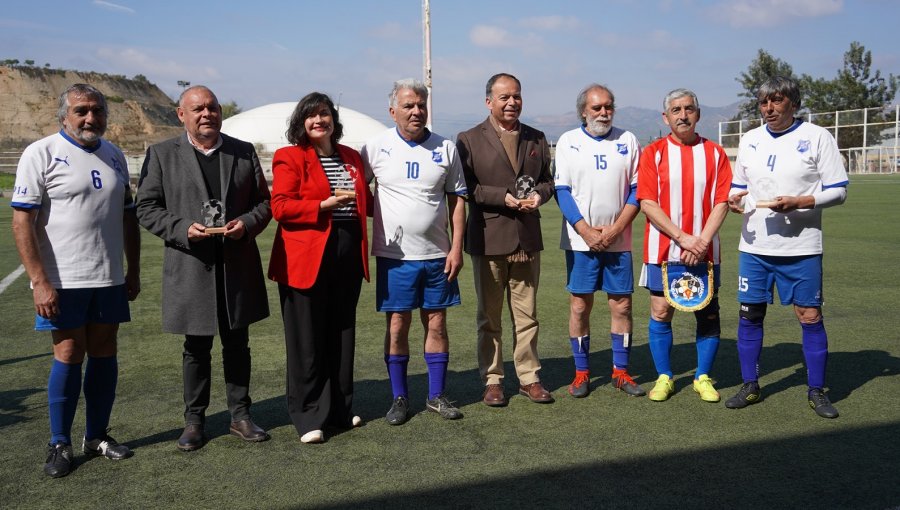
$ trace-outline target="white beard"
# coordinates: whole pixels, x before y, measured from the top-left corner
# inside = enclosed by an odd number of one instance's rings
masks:
[[[586,119],[586,130],[594,136],[604,136],[610,131],[612,127],[611,118],[608,119],[608,124],[604,124],[597,118],[592,119]]]

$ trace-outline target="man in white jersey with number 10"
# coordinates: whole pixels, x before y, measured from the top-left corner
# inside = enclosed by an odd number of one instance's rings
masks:
[[[737,341],[743,384],[737,394],[725,402],[727,408],[742,408],[759,401],[758,364],[763,342],[763,325],[767,304],[773,302],[773,287],[777,289],[782,305],[792,304],[802,330],[802,348],[807,368],[808,386],[807,403],[821,417],[836,418],[838,413],[824,392],[828,345],[822,315],[822,209],[841,204],[846,200],[848,177],[834,137],[826,129],[793,117],[801,105],[801,93],[797,82],[791,78],[773,77],[763,83],[757,94],[761,114],[765,124],[748,132],[741,140],[735,166],[729,205],[732,211],[742,214],[743,223],[740,244],[738,294],[740,313]]]
[[[376,310],[386,313],[385,359],[393,394],[393,404],[385,418],[392,425],[401,425],[409,419],[407,372],[409,357],[409,331],[412,320],[412,310],[418,308],[424,330],[424,356],[429,375],[429,393],[425,408],[447,419],[459,419],[463,414],[445,397],[444,388],[449,358],[449,342],[446,325],[446,308],[461,304],[457,276],[463,265],[462,253],[465,224],[464,199],[466,188],[463,171],[454,143],[428,130],[426,126],[428,90],[423,83],[410,78],[394,82],[389,102],[389,112],[397,125],[368,142],[361,151],[368,182],[375,181],[372,251],[377,263]],[[446,234],[449,216],[452,239]]]
[[[35,330],[50,332],[53,344],[53,358],[47,388],[51,435],[44,470],[51,478],[66,476],[74,466],[71,431],[81,392],[85,398],[85,429],[82,447],[84,454],[118,460],[130,457],[133,452],[107,434],[118,378],[117,337],[119,323],[131,321],[128,304],[140,291],[139,269],[140,241],[125,159],[120,149],[102,138],[107,126],[108,108],[103,93],[88,84],[74,84],[60,95],[58,114],[61,131],[28,145],[18,164],[13,200],[13,231],[18,252],[31,281],[36,316]],[[87,359],[82,380],[82,364],[86,355]],[[123,251],[127,259],[127,275],[123,261]]]

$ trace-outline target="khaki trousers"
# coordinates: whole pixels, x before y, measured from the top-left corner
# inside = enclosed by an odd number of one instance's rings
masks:
[[[540,253],[536,252],[531,262],[508,262],[505,256],[471,256],[477,300],[478,360],[480,375],[485,384],[501,384],[504,377],[502,346],[502,312],[504,295],[507,299],[514,330],[512,336],[514,363],[519,383],[525,385],[539,381],[538,371],[541,367],[537,349],[539,325],[537,318],[536,297],[540,273]]]

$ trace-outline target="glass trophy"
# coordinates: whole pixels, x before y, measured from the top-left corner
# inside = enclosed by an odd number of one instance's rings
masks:
[[[774,180],[769,178],[761,178],[754,188],[754,192],[757,208],[771,208],[777,204],[778,187]]]
[[[225,210],[224,205],[219,200],[211,199],[202,203],[202,210],[201,212],[204,226],[206,227],[205,232],[208,234],[224,234],[226,230],[225,225]]]
[[[356,168],[350,164],[344,164],[343,169],[335,184],[334,195],[338,197],[355,197],[355,179],[357,172]]]
[[[516,181],[516,197],[520,202],[524,202],[528,205],[534,205],[536,200],[530,196],[535,192],[536,181],[531,176],[525,175],[521,175]]]

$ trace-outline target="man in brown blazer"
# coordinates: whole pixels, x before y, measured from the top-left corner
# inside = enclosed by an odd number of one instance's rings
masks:
[[[541,367],[537,351],[538,329],[536,300],[540,271],[540,252],[543,248],[538,208],[552,198],[553,188],[549,147],[543,133],[519,122],[522,106],[521,85],[518,78],[501,72],[491,77],[486,84],[486,105],[491,113],[484,122],[458,135],[457,146],[464,169],[469,196],[470,212],[467,223],[465,249],[471,255],[478,305],[477,315],[479,372],[486,386],[483,401],[490,406],[504,406],[507,402],[503,389],[502,326],[501,317],[504,295],[508,295],[508,304],[514,321],[513,344],[515,367],[520,385],[519,393],[538,403],[553,403],[553,396],[542,386],[538,373]]]

